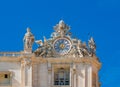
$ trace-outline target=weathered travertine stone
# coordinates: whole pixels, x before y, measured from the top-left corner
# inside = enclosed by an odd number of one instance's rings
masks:
[[[34,51],[32,51],[32,46],[34,42],[34,37],[29,28],[28,27],[27,32],[24,37],[24,51],[18,52],[0,52],[0,87],[100,87],[99,84],[99,79],[98,72],[101,67],[101,64],[95,53],[96,49],[96,45],[94,39],[92,38],[88,41],[88,45],[80,40],[72,37],[69,31],[70,27],[69,26],[65,24],[63,20],[62,20],[54,27],[55,33],[54,31],[49,39],[46,39],[44,36],[44,41],[40,40],[36,41],[39,47]]]

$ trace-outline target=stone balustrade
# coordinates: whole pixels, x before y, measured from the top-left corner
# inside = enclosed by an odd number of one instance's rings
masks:
[[[18,57],[22,55],[22,53],[20,52],[0,52],[0,57],[6,56],[9,57],[15,57],[13,56]]]

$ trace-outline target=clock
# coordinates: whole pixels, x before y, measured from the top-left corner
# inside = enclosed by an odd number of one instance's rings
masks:
[[[69,39],[65,38],[60,38],[56,39],[53,43],[53,47],[56,53],[62,55],[67,54],[71,49],[71,41]]]

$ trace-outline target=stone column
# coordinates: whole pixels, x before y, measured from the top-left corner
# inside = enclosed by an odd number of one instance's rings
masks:
[[[48,87],[51,87],[51,71],[48,71]]]
[[[78,87],[81,87],[81,83],[82,84],[80,80],[80,76],[79,73],[77,79],[78,77]]]
[[[76,87],[78,87],[78,73],[76,73]]]
[[[27,87],[32,87],[32,66],[30,66],[30,68],[25,69],[27,70],[27,74],[26,72],[27,76]]]
[[[48,63],[48,87],[51,87],[51,83],[52,81],[51,76],[52,78],[52,72],[51,65],[52,64]]]
[[[77,65],[77,71],[76,69],[77,73],[77,79],[76,83],[77,81],[76,86],[79,87],[80,86],[79,81],[80,83],[80,78],[79,80],[80,76],[80,72],[81,74],[80,67],[81,66]]]
[[[77,78],[75,77],[77,77],[76,70],[76,66],[77,65],[73,64],[73,87],[76,87]]]
[[[39,77],[38,72],[39,68],[38,70],[38,64],[37,63],[33,63],[32,66],[32,83],[33,87],[38,87],[38,79]]]
[[[25,87],[25,65],[23,60],[21,63],[21,87]]]
[[[99,87],[99,81],[98,72],[96,72],[96,87]]]
[[[10,72],[10,85],[12,86],[13,74],[13,72]]]
[[[85,68],[84,64],[80,64],[78,67],[78,73],[77,71],[78,74],[78,78],[77,76],[78,80],[78,87],[85,87]]]
[[[38,79],[38,83],[37,81],[38,85],[37,87],[40,87],[40,81],[41,77],[40,76],[41,70],[40,66],[41,64],[39,62],[38,66],[37,70],[38,68],[38,77],[37,75]],[[33,83],[34,83],[34,82],[33,81]],[[36,87],[36,86],[35,85],[35,87]]]
[[[76,87],[76,73],[74,73],[74,87]]]
[[[52,80],[51,78],[52,82],[51,82],[53,87],[54,83],[54,66],[51,67],[52,69],[51,73],[52,71]]]
[[[86,81],[87,79],[86,87],[92,87],[92,67],[89,63],[89,65],[87,65],[87,70],[86,68],[87,72],[87,76]]]
[[[32,72],[31,61],[30,63],[29,59],[25,58],[21,60],[21,87],[32,87]]]
[[[70,87],[74,87],[74,72],[72,68],[72,80],[71,78],[72,86]]]
[[[70,79],[69,84],[70,82],[70,87],[72,87],[72,77],[73,73],[72,70],[72,66],[70,64]]]

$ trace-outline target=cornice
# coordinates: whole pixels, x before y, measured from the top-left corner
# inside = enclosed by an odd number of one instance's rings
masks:
[[[62,57],[64,58],[60,57],[62,58],[49,58],[35,57],[36,56],[28,57],[23,56],[19,57],[2,57],[0,58],[0,62],[21,62],[23,58],[27,59],[27,58],[31,59],[32,64],[45,63],[49,63],[47,62],[52,63],[75,63],[79,64],[80,63],[91,64],[96,67],[97,67],[98,71],[101,67],[101,64],[96,57],[88,57],[76,58],[70,57],[72,58],[68,57],[70,58],[65,57],[67,58]]]
[[[0,57],[0,62],[20,62],[21,58],[22,57],[9,57],[3,56],[5,57]]]

